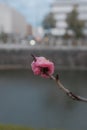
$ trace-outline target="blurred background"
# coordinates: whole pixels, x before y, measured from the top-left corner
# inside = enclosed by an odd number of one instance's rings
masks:
[[[8,0],[0,0],[0,42],[5,43],[12,43],[22,44],[35,45],[35,44],[43,46],[47,45],[51,46],[53,45],[60,46],[58,45],[65,46],[86,46],[86,42],[87,38],[86,39],[87,33],[87,14],[86,16],[87,10],[87,1],[85,0],[78,0],[74,1],[70,0],[61,0],[63,1],[57,0],[47,0],[41,1],[39,0],[35,2],[34,0],[32,1],[23,0],[19,1],[13,0],[14,1]]]
[[[75,93],[84,97],[87,97],[87,0],[35,0],[0,0],[0,124],[6,124],[19,125],[31,127],[36,128],[56,128],[64,130],[87,130],[87,104],[85,103],[73,101],[66,96],[62,91],[57,88],[54,82],[49,79],[44,79],[38,76],[34,76],[31,70],[31,65],[32,59],[31,54],[38,56],[44,56],[49,59],[55,63],[55,75],[57,72],[60,76],[60,79],[65,87],[69,89]]]

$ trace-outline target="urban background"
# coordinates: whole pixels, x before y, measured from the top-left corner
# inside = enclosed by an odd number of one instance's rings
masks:
[[[12,2],[9,1],[11,0],[6,0],[1,2],[0,3],[0,43],[10,43],[23,44],[27,44],[31,46],[35,45],[48,46],[68,46],[75,46],[73,47],[80,46],[86,46],[87,44],[87,1],[85,0],[74,0],[76,1],[70,0],[61,0],[63,1],[55,0],[50,0],[50,3],[48,0],[48,6],[41,10],[41,6],[38,5],[40,4],[36,4],[33,2],[30,4],[32,5],[30,9],[32,8],[32,10],[27,10],[27,7],[22,4],[21,7],[17,8],[18,4],[17,6],[12,6]],[[33,16],[30,16],[30,11],[32,15],[32,11],[33,12]],[[25,11],[27,14],[28,15],[25,15]],[[22,7],[22,12],[21,10]]]

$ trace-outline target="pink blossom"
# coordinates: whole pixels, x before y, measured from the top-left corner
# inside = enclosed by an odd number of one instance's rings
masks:
[[[49,78],[49,75],[52,75],[54,72],[54,63],[48,60],[44,57],[35,57],[34,60],[31,65],[32,69],[32,71],[33,71],[35,75],[39,75],[45,78]]]

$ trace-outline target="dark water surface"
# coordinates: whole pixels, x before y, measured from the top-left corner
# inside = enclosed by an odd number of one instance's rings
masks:
[[[48,128],[59,128],[65,130],[87,130],[87,104],[85,103],[73,101],[66,96],[62,91],[57,88],[55,83],[52,80],[48,79],[44,79],[40,77],[36,76],[34,76],[32,72],[28,70],[10,70],[5,71],[0,71],[0,123],[3,124],[13,124],[39,128],[43,127]],[[87,71],[60,71],[60,78],[63,84],[68,88],[77,94],[81,95],[82,96],[87,97]]]

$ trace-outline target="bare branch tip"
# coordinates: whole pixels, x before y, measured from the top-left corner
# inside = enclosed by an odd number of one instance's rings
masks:
[[[36,59],[35,55],[31,54],[31,56],[32,56],[34,61],[36,61]]]
[[[59,80],[59,76],[58,73],[55,77],[57,81]]]

